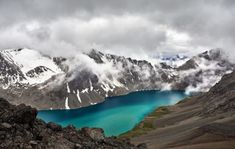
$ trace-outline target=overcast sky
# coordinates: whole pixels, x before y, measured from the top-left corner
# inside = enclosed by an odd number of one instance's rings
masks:
[[[222,48],[229,52],[235,56],[235,0],[0,0],[0,49],[11,48],[26,47],[36,49],[47,53],[63,55],[69,55],[79,51],[85,51],[94,48],[103,51],[127,56],[147,54],[150,55],[155,55],[159,53],[164,53],[173,54],[178,53],[193,54],[213,48]]]

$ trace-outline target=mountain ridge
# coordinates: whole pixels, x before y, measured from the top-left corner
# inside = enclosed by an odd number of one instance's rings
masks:
[[[173,67],[161,60],[157,63],[153,64],[145,60],[136,60],[131,58],[127,58],[110,54],[105,54],[94,49],[87,53],[78,55],[70,58],[56,57],[51,57],[43,55],[36,51],[28,49],[12,49],[5,51],[1,51],[1,60],[11,64],[8,69],[13,69],[16,74],[11,75],[11,73],[7,74],[2,73],[2,89],[0,89],[2,96],[12,103],[15,104],[25,103],[39,109],[66,109],[84,107],[104,101],[106,97],[121,95],[126,94],[133,91],[153,89],[160,90],[167,90],[171,89],[176,90],[201,91],[206,91],[225,74],[233,71],[234,65],[221,56],[220,50],[212,50],[212,52],[205,52],[191,58],[182,65],[177,68]],[[12,81],[6,83],[3,79]],[[5,70],[4,64],[1,68]],[[27,61],[18,59],[28,59]],[[193,60],[193,64],[188,62]],[[17,79],[21,76],[21,80]],[[13,81],[15,77],[16,82]],[[11,93],[17,93],[16,95]]]

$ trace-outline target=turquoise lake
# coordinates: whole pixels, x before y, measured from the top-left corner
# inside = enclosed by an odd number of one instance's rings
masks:
[[[105,102],[94,105],[87,107],[77,109],[67,110],[47,110],[39,111],[38,118],[40,118],[47,122],[53,122],[63,125],[61,126],[66,126],[71,124],[78,128],[85,127],[96,127],[103,128],[106,136],[116,136],[130,130],[137,124],[144,119],[144,117],[160,106],[172,105],[175,104],[187,96],[183,91],[138,91],[140,92],[129,93],[131,94],[120,96],[107,98]]]

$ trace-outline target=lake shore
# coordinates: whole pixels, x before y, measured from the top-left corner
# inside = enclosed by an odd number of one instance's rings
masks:
[[[182,101],[175,105],[157,109],[131,131],[127,133],[120,136],[121,138],[124,137],[130,138],[132,143],[136,144],[141,142],[142,143],[146,143],[149,149],[163,149],[167,148],[176,149],[202,149],[220,149],[224,148],[229,149],[233,149],[235,145],[235,109],[234,104],[235,100],[235,71],[231,74],[225,75],[220,82],[215,85],[209,92],[200,94],[192,97],[188,97],[187,99]],[[151,129],[144,129],[149,127]],[[148,117],[151,118],[150,122]],[[150,116],[154,115],[154,117]]]
[[[122,96],[112,97],[104,102],[91,106],[78,109],[64,110],[49,110],[39,111],[38,117],[48,122],[52,121],[65,127],[72,124],[77,128],[88,127],[103,128],[106,136],[117,136],[125,132],[130,130],[137,124],[141,121],[150,113],[155,109],[162,106],[174,104],[183,99],[187,96],[183,91],[141,91]]]

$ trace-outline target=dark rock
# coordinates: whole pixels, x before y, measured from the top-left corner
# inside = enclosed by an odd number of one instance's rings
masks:
[[[32,140],[33,141],[31,141],[28,143],[34,146],[38,144],[37,142]]]
[[[97,128],[83,128],[81,129],[84,134],[88,136],[94,140],[103,140],[104,138],[104,133],[103,129]]]
[[[173,68],[165,63],[160,63],[161,67],[164,69],[171,69]]]
[[[83,147],[79,144],[75,144],[74,148],[77,149],[81,149]]]
[[[51,71],[52,73],[52,70],[44,66],[39,66],[31,70],[26,73],[26,76],[31,77],[31,78],[36,77],[42,73],[47,71]]]
[[[220,135],[222,135],[226,137],[232,137],[230,138],[234,137],[233,138],[235,137],[235,126],[233,125],[223,124],[217,123],[213,123],[211,124],[210,124],[200,127],[199,130],[203,131],[203,132],[215,134]]]
[[[0,100],[0,111],[3,111],[4,109],[8,109],[10,106],[9,102],[5,100]]]
[[[136,148],[143,147],[142,145],[138,147],[131,144],[130,141],[121,141],[115,138],[111,137],[105,137],[102,129],[96,128],[85,128],[78,130],[72,125],[63,128],[57,124],[51,123],[46,124],[44,121],[37,119],[36,120],[37,110],[25,105],[14,106],[5,101],[4,99],[0,98],[0,106],[3,106],[0,110],[0,148],[16,148],[33,149],[31,148],[42,149],[46,148],[55,149],[62,149],[66,148],[70,149],[94,149],[92,148],[101,149],[111,149],[115,148],[128,149],[132,149]]]
[[[5,122],[1,124],[2,127],[8,129],[10,129],[12,127],[9,123],[5,123]]]
[[[89,52],[91,53],[88,53],[88,56],[93,59],[94,59],[96,63],[103,63],[102,56],[103,58],[104,54],[100,52],[93,49]]]
[[[137,145],[137,148],[140,149],[146,149],[147,147],[148,146],[144,143]]]
[[[62,127],[61,126],[51,122],[50,121],[47,125],[47,127],[53,130],[54,131],[61,131],[62,129]]]
[[[4,131],[0,131],[0,139],[4,139],[6,136],[6,132]]]
[[[18,106],[16,106],[16,108],[13,112],[13,118],[14,122],[19,123],[24,123],[22,124],[26,123],[31,124],[35,121],[37,114],[37,110],[28,106],[23,105],[25,104],[21,104]]]
[[[195,69],[198,65],[193,59],[191,59],[186,62],[186,63],[176,69],[181,71],[184,70]]]

